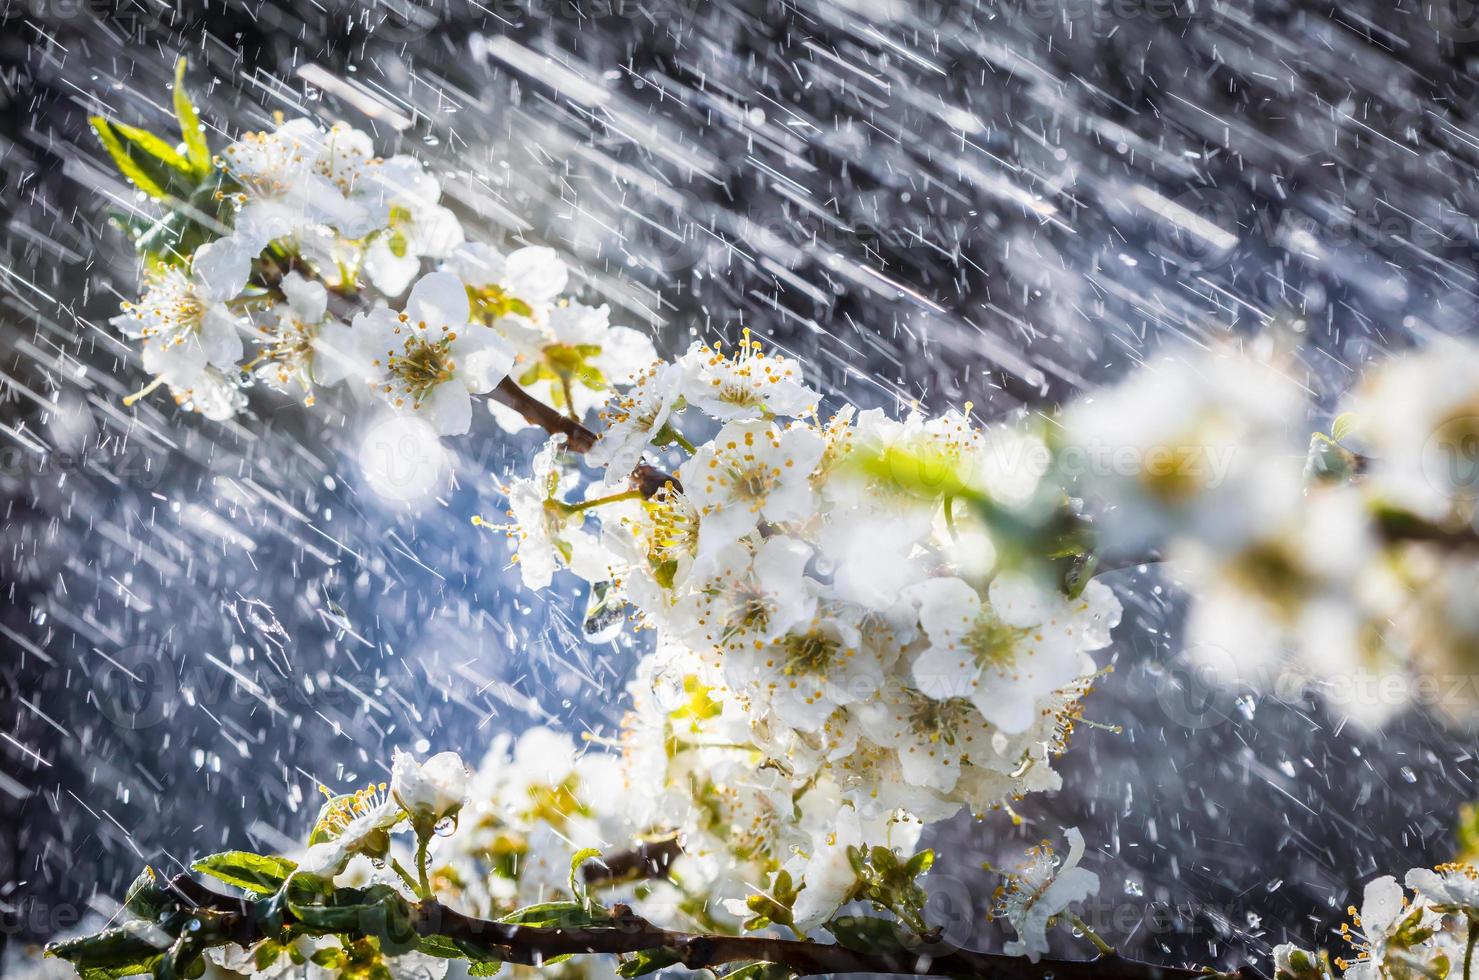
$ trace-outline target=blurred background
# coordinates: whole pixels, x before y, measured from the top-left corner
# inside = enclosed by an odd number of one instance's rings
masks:
[[[215,146],[282,113],[344,120],[428,161],[472,238],[554,246],[568,257],[587,297],[611,303],[614,322],[651,330],[661,351],[750,330],[802,359],[824,392],[870,406],[917,401],[936,411],[970,400],[984,419],[1055,403],[1129,368],[1165,342],[1273,332],[1299,346],[1309,386],[1327,406],[1371,358],[1437,333],[1468,333],[1476,317],[1479,0],[579,0],[223,2],[0,0],[0,938],[2,959],[102,914],[145,861],[169,872],[222,847],[285,848],[312,820],[316,784],[379,778],[392,747],[479,755],[494,733],[542,723],[573,731],[612,732],[639,640],[593,645],[579,635],[584,596],[568,580],[542,596],[519,591],[503,542],[468,525],[501,505],[496,485],[538,445],[479,421],[471,437],[391,456],[346,404],[302,405],[255,389],[248,414],[222,425],[176,410],[164,395],[122,406],[147,377],[107,321],[138,288],[133,255],[106,212],[133,199],[86,130],[92,112],[155,128],[165,125],[173,61],[182,53]],[[977,824],[962,818],[937,835],[953,849],[942,890],[975,943],[995,949],[1003,938],[983,919],[993,881],[968,873],[1072,824],[1083,827],[1105,889],[1084,918],[1129,953],[1168,962],[1259,963],[1283,939],[1323,944],[1366,878],[1452,857],[1457,806],[1475,796],[1476,742],[1414,714],[1373,735],[1345,730],[1318,707],[1208,690],[1179,658],[1177,601],[1153,570],[1113,575],[1128,613],[1087,716],[1124,732],[1082,728],[1063,763],[1065,790]],[[408,504],[405,480],[430,474],[432,494]]]

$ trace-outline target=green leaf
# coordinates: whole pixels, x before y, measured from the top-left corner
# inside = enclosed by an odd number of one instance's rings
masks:
[[[363,888],[337,888],[326,902],[299,902],[288,888],[287,906],[299,924],[312,931],[324,933],[355,933],[377,938],[381,949],[386,955],[396,956],[417,948],[421,938],[415,930],[412,907],[392,886],[378,884]]]
[[[152,974],[156,963],[160,957],[156,956],[147,963],[137,964],[119,968],[92,968],[78,969],[78,974],[81,980],[120,980],[124,978],[137,976],[141,974]]]
[[[156,874],[151,867],[146,866],[130,886],[124,900],[124,906],[135,917],[148,920],[157,920],[178,907],[179,903],[171,894],[157,884]]]
[[[846,915],[834,918],[826,926],[841,946],[860,952],[887,952],[905,949],[905,938],[895,921],[875,917]]]
[[[499,919],[501,923],[542,927],[582,928],[608,923],[611,917],[599,906],[570,901],[556,901],[526,906]]]
[[[494,960],[488,960],[472,964],[468,970],[469,975],[473,977],[490,977],[496,975],[500,970],[502,966],[502,961]]]
[[[572,894],[579,895],[584,894],[584,886],[578,880],[578,871],[580,866],[588,860],[600,857],[601,851],[596,848],[583,848],[575,853],[570,864],[569,884]]]
[[[1336,417],[1332,423],[1331,436],[1335,441],[1340,442],[1355,432],[1359,424],[1359,418],[1355,413],[1347,412]]]
[[[440,958],[451,959],[461,959],[464,955],[463,951],[452,938],[441,935],[428,935],[421,937],[417,947],[418,951],[424,954]]]
[[[880,872],[886,873],[898,868],[898,857],[894,851],[884,846],[879,845],[873,847],[870,852],[870,861],[873,867]]]
[[[138,188],[157,200],[188,195],[198,181],[192,164],[161,138],[148,131],[93,115],[89,120],[92,128],[120,171]]]
[[[153,198],[162,200],[168,196],[163,186],[140,165],[110,122],[102,116],[94,116],[89,119],[90,125],[122,174],[141,190]]]
[[[620,976],[628,978],[642,976],[681,962],[681,958],[677,952],[666,947],[635,952],[631,958],[621,963],[617,971]]]
[[[475,966],[492,967],[491,972],[479,974],[474,971],[473,975],[491,975],[496,972],[502,961],[486,947],[466,940],[458,939],[452,939],[453,943],[460,951],[462,956]]]
[[[183,82],[188,60],[182,56],[177,60],[173,96],[173,104],[190,165],[196,177],[203,177],[211,170],[211,155],[198,113]]]
[[[192,187],[197,175],[191,161],[181,155],[175,147],[162,138],[146,130],[111,120],[111,126],[123,140],[148,157],[151,165],[166,168],[161,172],[167,182],[174,175],[185,178]]]
[[[253,956],[254,965],[258,971],[266,971],[282,955],[284,948],[281,944],[265,939],[257,948]]]
[[[936,859],[933,850],[927,849],[914,855],[906,864],[904,870],[912,879],[929,871]]]
[[[153,976],[158,980],[194,980],[204,974],[204,962],[201,945],[189,936],[181,936],[153,965]]]
[[[100,971],[103,975],[119,977],[151,972],[154,963],[164,952],[159,946],[146,937],[136,924],[107,930],[94,934],[51,944],[46,949],[46,955],[68,960],[79,972]]]
[[[281,857],[259,855],[240,851],[230,851],[209,855],[193,863],[191,867],[195,870],[229,884],[246,889],[260,895],[269,895],[276,892],[296,869],[296,863]]]
[[[315,951],[308,957],[308,961],[319,967],[331,970],[335,970],[341,967],[345,958],[345,950],[337,948],[323,948]]]

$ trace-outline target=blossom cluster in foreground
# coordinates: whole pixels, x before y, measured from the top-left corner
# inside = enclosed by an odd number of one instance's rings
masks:
[[[823,921],[854,888],[848,846],[912,847],[922,825],[966,808],[977,814],[1058,783],[1051,760],[1064,746],[1097,667],[1089,654],[1106,646],[1121,609],[1110,589],[1095,581],[1070,597],[1033,565],[997,555],[980,515],[952,494],[988,492],[988,443],[1012,433],[982,432],[960,413],[895,420],[876,410],[818,417],[798,364],[747,341],[734,351],[699,345],[674,361],[656,363],[609,403],[604,432],[585,462],[605,463],[605,478],[587,482],[557,436],[537,457],[533,473],[506,486],[519,567],[528,588],[547,588],[557,565],[614,588],[656,638],[639,667],[623,742],[633,803],[683,832],[686,863],[703,864],[707,891],[741,910],[754,885],[784,871],[802,890],[792,913],[803,931]],[[681,462],[650,496],[627,488],[628,473],[653,442],[684,444]],[[951,482],[935,487],[926,476],[948,472]]]
[[[735,347],[697,344],[674,360],[659,360],[645,336],[609,324],[609,310],[562,297],[569,271],[550,249],[529,246],[506,254],[469,241],[438,197],[438,183],[411,157],[377,158],[363,132],[297,120],[241,137],[213,159],[219,227],[183,261],[155,255],[143,295],[117,322],[140,342],[144,364],[191,406],[216,417],[239,406],[241,374],[308,396],[346,380],[395,411],[423,415],[445,436],[470,429],[472,397],[508,381],[572,421],[600,415],[600,438],[582,461],[559,434],[505,488],[523,583],[542,590],[566,567],[655,631],[654,651],[640,665],[622,741],[623,777],[646,828],[681,836],[680,874],[709,897],[715,918],[783,921],[803,933],[825,921],[861,887],[848,849],[881,846],[911,853],[923,825],[966,809],[977,814],[1060,783],[1051,762],[1064,748],[1121,609],[1110,589],[1095,581],[1066,594],[1034,541],[999,552],[980,504],[1041,511],[1050,487],[991,469],[994,444],[1023,438],[1008,429],[984,431],[964,413],[891,415],[845,407],[825,418],[798,362],[766,351],[747,336]],[[789,882],[762,915],[752,900]],[[500,405],[494,413],[510,428],[528,423]],[[671,474],[647,465],[665,457]]]
[[[1366,884],[1360,909],[1348,908],[1352,922],[1341,927],[1341,936],[1351,951],[1335,958],[1290,944],[1281,945],[1274,950],[1275,980],[1382,980],[1407,977],[1458,978],[1471,976],[1479,921],[1479,870],[1467,863],[1449,863],[1433,869],[1414,868],[1405,875],[1405,886],[1389,874]]]
[[[655,927],[719,936],[738,934],[739,926],[710,903],[709,882],[694,877],[694,863],[668,839],[640,838],[641,815],[622,805],[621,769],[611,754],[581,752],[570,736],[537,726],[515,739],[500,735],[474,773],[448,751],[422,762],[397,751],[390,780],[328,797],[303,847],[280,857],[231,850],[194,861],[192,870],[239,890],[249,905],[221,896],[222,908],[208,911],[199,892],[186,902],[147,867],[129,891],[116,928],[54,945],[49,951],[74,963],[86,980],[150,973],[157,977],[199,976],[208,967],[219,980],[305,976],[321,980],[442,980],[455,960],[473,977],[499,973],[506,952],[443,925],[440,909],[478,918],[488,928],[511,924],[542,929],[622,929],[618,915]],[[1026,864],[1006,875],[996,910],[1020,936],[1006,951],[1036,961],[1048,950],[1047,929],[1064,920],[1082,927],[1068,907],[1098,891],[1098,876],[1078,866],[1084,839],[1073,829],[1068,862],[1059,865],[1047,843],[1030,850]],[[855,942],[865,935],[929,936],[931,929],[921,916],[932,853],[853,848],[850,859],[863,882],[856,903],[894,911],[904,932],[887,919],[854,915],[831,918],[816,932]],[[636,976],[666,964],[659,949],[628,956],[594,955],[539,963],[539,973],[569,978]],[[784,912],[778,900],[800,888],[783,880],[757,894],[751,910]],[[793,975],[784,963],[774,965],[775,977]]]
[[[641,368],[654,357],[651,341],[637,331],[609,324],[609,306],[588,306],[563,295],[570,272],[552,248],[524,247],[505,253],[465,239],[459,220],[440,201],[440,183],[410,156],[377,157],[367,134],[340,123],[327,128],[301,118],[267,131],[246,133],[216,156],[204,174],[184,175],[215,210],[214,220],[195,232],[207,240],[185,253],[177,242],[138,241],[148,263],[143,293],[113,323],[138,343],[144,368],[184,406],[219,421],[246,407],[245,389],[257,381],[313,403],[321,390],[346,382],[396,410],[422,415],[443,435],[466,433],[472,423],[472,395],[489,391],[512,372],[527,391],[576,417],[602,399],[608,386]],[[514,431],[529,424],[516,413],[500,411],[498,420]]]
[[[1376,369],[1330,432],[1305,445],[1310,405],[1287,364],[1225,346],[1162,359],[1106,390],[1081,396],[1037,426],[977,423],[970,413],[825,407],[800,362],[744,336],[659,358],[651,341],[567,293],[571,270],[547,247],[498,250],[466,239],[432,175],[411,156],[378,157],[364,132],[298,119],[243,136],[211,157],[178,91],[182,149],[101,120],[94,123],[127,176],[166,207],[166,217],[136,239],[146,262],[144,293],[115,320],[155,379],[134,400],[163,384],[183,406],[219,420],[247,409],[246,389],[257,381],[311,403],[335,385],[384,411],[424,418],[440,436],[470,431],[479,395],[504,429],[539,424],[554,433],[527,468],[501,482],[509,517],[478,522],[507,533],[525,587],[541,591],[568,574],[589,584],[593,638],[630,622],[650,632],[619,735],[595,752],[541,729],[495,745],[471,784],[456,756],[394,760],[391,782],[330,799],[303,853],[281,863],[252,854],[212,866],[227,881],[275,879],[271,900],[324,926],[216,955],[222,966],[265,973],[275,961],[360,976],[427,951],[330,927],[338,902],[402,916],[406,900],[446,896],[489,917],[526,915],[552,901],[589,910],[579,870],[597,854],[638,842],[664,850],[660,874],[641,864],[624,897],[651,921],[718,933],[783,928],[796,937],[844,933],[842,909],[869,902],[919,937],[930,934],[921,885],[934,856],[917,848],[924,827],[964,811],[977,815],[1060,784],[1052,762],[1067,746],[1122,610],[1114,593],[1093,575],[1098,564],[1165,556],[1192,596],[1188,649],[1229,676],[1341,678],[1466,676],[1479,644],[1475,510],[1479,352],[1446,342]],[[1048,951],[1047,930],[1099,886],[1076,830],[1062,865],[1046,846],[1004,884],[997,908],[1018,933],[1009,951],[1035,960]],[[1404,701],[1382,688],[1347,711],[1373,722]],[[1414,956],[1444,933],[1421,916],[1399,952]],[[1370,936],[1391,928],[1383,885],[1366,920]],[[1445,705],[1466,719],[1479,702],[1472,692]],[[195,963],[200,950],[185,936],[174,959]],[[1367,939],[1372,962],[1398,943]]]

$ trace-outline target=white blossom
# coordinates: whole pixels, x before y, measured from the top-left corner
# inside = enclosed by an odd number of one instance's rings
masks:
[[[231,370],[242,357],[244,347],[242,335],[243,326],[223,301],[230,297],[230,283],[211,283],[175,267],[166,267],[150,275],[144,293],[138,302],[124,304],[124,313],[111,321],[126,335],[141,340],[143,367],[176,389],[188,389],[196,384],[210,367]]]
[[[930,643],[912,662],[912,678],[920,691],[938,699],[965,698],[973,703],[987,721],[1009,733],[1023,732],[1036,716],[1038,700],[1072,682],[1078,674],[1080,651],[1105,645],[1109,630],[1119,619],[1119,605],[1107,587],[1093,581],[1078,600],[1063,600],[1021,575],[1002,575],[992,582],[986,603],[971,585],[957,578],[934,578],[909,590],[919,603],[920,620]]]
[[[805,518],[813,508],[813,492],[809,478],[823,451],[822,440],[809,428],[795,427],[783,430],[765,421],[739,421],[729,423],[679,470],[686,491],[702,515],[699,545],[701,559],[753,531],[762,522],[780,523]]]
[[[564,449],[565,437],[561,435],[550,439],[534,459],[529,478],[515,478],[502,490],[508,499],[513,523],[507,528],[511,540],[515,542],[517,559],[524,585],[532,590],[548,587],[557,568],[562,564],[587,581],[600,581],[609,577],[610,559],[599,538],[583,528],[585,514],[572,511],[557,498],[562,485],[562,475],[557,456]]]
[[[471,393],[487,392],[507,376],[513,355],[492,329],[470,322],[467,293],[458,277],[441,271],[423,276],[412,289],[403,313],[398,314],[382,306],[356,318],[352,329],[360,363],[369,363],[373,387],[396,409],[423,413],[442,436],[466,433],[471,424]]]
[[[817,393],[803,384],[800,365],[792,359],[768,354],[746,333],[734,354],[728,354],[718,345],[711,346],[696,344],[677,362],[684,370],[684,394],[687,401],[715,419],[724,420],[756,419],[777,416],[801,417],[811,412],[818,401]]]
[[[1004,951],[1010,955],[1026,955],[1034,964],[1048,951],[1047,930],[1056,918],[1067,911],[1070,905],[1097,894],[1100,882],[1096,874],[1078,866],[1085,850],[1084,838],[1077,828],[1070,828],[1064,832],[1070,846],[1067,858],[1060,866],[1051,847],[1045,842],[1028,851],[1030,861],[1008,877],[999,901],[998,916],[1006,918],[1019,937],[1005,944]]]
[[[1157,358],[1119,383],[1071,403],[1061,417],[1059,468],[1109,516],[1101,524],[1101,547],[1115,554],[1136,553],[1180,532],[1193,533],[1210,546],[1234,549],[1258,529],[1283,518],[1297,501],[1302,481],[1304,446],[1304,399],[1299,384],[1270,364],[1231,349],[1215,348],[1200,352],[1183,350]]]
[[[669,421],[681,395],[681,367],[664,362],[657,362],[640,371],[625,390],[613,390],[601,412],[602,427],[599,439],[587,455],[589,465],[606,468],[608,478],[622,478],[636,467],[647,447]]]
[[[417,822],[429,828],[445,818],[455,816],[465,802],[467,791],[467,769],[456,752],[441,752],[420,764],[412,754],[397,750],[393,757],[390,791],[392,796]]]

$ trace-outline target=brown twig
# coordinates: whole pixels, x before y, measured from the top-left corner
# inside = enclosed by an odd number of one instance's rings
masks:
[[[494,400],[516,411],[528,422],[543,429],[550,434],[564,434],[567,438],[567,448],[572,452],[582,454],[589,451],[597,439],[597,435],[581,423],[566,416],[525,392],[512,378],[506,378],[488,395]]]
[[[603,885],[631,880],[666,877],[668,868],[682,851],[677,837],[669,837],[660,840],[644,842],[628,850],[606,856],[599,861],[587,862],[582,869],[582,878],[587,885]]]
[[[1210,974],[1205,971],[1145,963],[1116,956],[1102,956],[1092,960],[1042,959],[1034,963],[1023,957],[971,951],[942,942],[925,942],[908,949],[862,951],[836,945],[754,936],[732,936],[689,933],[656,927],[621,904],[614,907],[609,924],[577,927],[516,925],[465,915],[432,899],[417,904],[411,925],[420,936],[442,936],[487,949],[490,954],[507,962],[536,966],[558,956],[588,954],[622,955],[646,951],[664,951],[677,963],[695,970],[734,963],[767,962],[783,965],[800,976],[865,973],[916,976],[976,977],[997,980],[1204,980],[1214,976],[1236,980],[1242,973]],[[264,937],[248,903],[212,892],[182,873],[170,881],[170,888],[196,906],[238,917],[238,941],[248,944]]]

